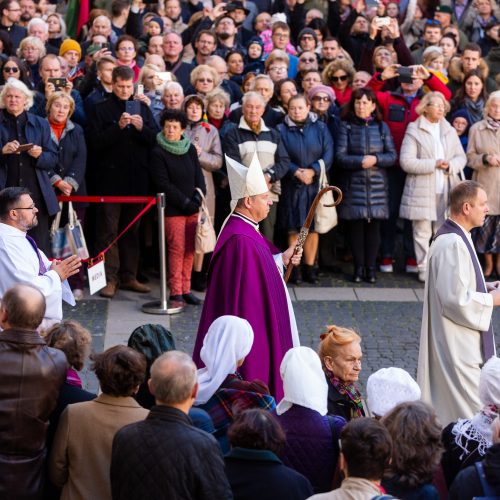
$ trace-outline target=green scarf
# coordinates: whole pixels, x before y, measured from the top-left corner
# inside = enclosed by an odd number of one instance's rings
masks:
[[[190,147],[191,143],[188,137],[183,134],[182,138],[178,141],[171,141],[165,138],[164,134],[161,132],[159,132],[156,137],[159,145],[168,152],[175,155],[182,155],[188,152]]]

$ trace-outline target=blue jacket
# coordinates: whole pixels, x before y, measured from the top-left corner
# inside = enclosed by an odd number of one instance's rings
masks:
[[[356,119],[352,121],[342,121],[337,139],[336,158],[338,168],[342,169],[340,175],[340,186],[343,191],[343,202],[338,206],[339,217],[348,220],[371,219],[387,219],[389,215],[388,200],[388,183],[385,169],[394,165],[397,156],[393,140],[388,126],[385,122],[373,121],[368,124]],[[376,166],[364,170],[361,165],[365,155],[375,155],[377,159]]]
[[[27,112],[26,134],[26,138],[28,142],[42,147],[42,153],[35,163],[36,174],[45,203],[48,215],[55,215],[59,210],[59,206],[49,178],[49,172],[55,168],[57,161],[57,151],[51,139],[48,122],[37,116]],[[6,119],[3,109],[0,113],[0,149],[9,141],[8,130],[5,124]],[[7,167],[5,155],[0,154],[0,189],[5,188],[7,177]]]
[[[283,144],[290,158],[289,168],[287,174],[282,180],[282,207],[286,213],[283,223],[287,229],[300,229],[314,200],[319,188],[320,165],[318,160],[323,159],[327,173],[329,171],[333,161],[334,144],[326,123],[318,120],[316,115],[312,112],[303,127],[297,127],[287,116],[284,122],[277,127]],[[299,168],[312,168],[316,175],[312,184],[306,185],[302,183],[296,178],[295,174]]]

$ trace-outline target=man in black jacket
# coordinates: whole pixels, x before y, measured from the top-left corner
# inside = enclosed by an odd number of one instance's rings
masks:
[[[0,29],[7,32],[12,43],[12,48],[17,49],[22,39],[27,36],[27,30],[18,24],[21,17],[21,8],[19,4],[16,0],[3,0],[0,4],[0,12],[1,16],[0,23]]]
[[[134,75],[132,69],[126,66],[117,66],[112,73],[112,96],[95,107],[89,121],[89,143],[92,155],[95,160],[91,166],[94,170],[95,194],[121,196],[139,196],[148,194],[148,166],[150,151],[156,142],[157,126],[153,116],[147,105],[133,98],[134,87],[133,83]],[[119,272],[121,276],[121,288],[143,293],[150,292],[149,288],[138,282],[136,278],[139,258],[139,224],[134,224],[123,236],[117,245],[113,245],[106,254],[105,267],[108,285],[100,291],[102,297],[112,298],[116,294]],[[116,203],[118,204],[100,204],[98,208],[96,228],[97,232],[96,244],[98,252],[104,250],[137,214],[140,209],[138,205]],[[132,111],[127,102],[137,108]]]
[[[155,397],[156,403],[145,420],[124,427],[115,436],[113,443],[110,474],[113,500],[141,500],[145,498],[153,498],[157,500],[188,499],[205,500],[219,500],[232,499],[231,489],[224,470],[224,462],[220,448],[216,440],[211,435],[194,427],[188,413],[197,395],[198,389],[196,366],[188,355],[179,351],[169,351],[156,359],[151,368],[151,378],[148,383],[150,391]]]

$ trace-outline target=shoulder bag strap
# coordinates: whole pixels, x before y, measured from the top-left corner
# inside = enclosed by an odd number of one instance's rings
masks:
[[[59,202],[59,210],[56,215],[53,222],[50,231],[52,236],[56,233],[60,226],[60,222],[62,211],[63,206],[63,202]]]

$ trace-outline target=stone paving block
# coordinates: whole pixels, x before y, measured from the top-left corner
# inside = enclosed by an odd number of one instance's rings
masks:
[[[386,288],[382,289],[364,288],[358,288],[354,290],[359,301],[383,301],[406,302],[414,302],[418,300],[412,289],[400,289]]]
[[[297,301],[303,301],[326,300],[326,301],[341,300],[353,301],[357,299],[353,289],[340,287],[334,288],[329,288],[307,287],[309,288],[296,287],[294,290]]]

